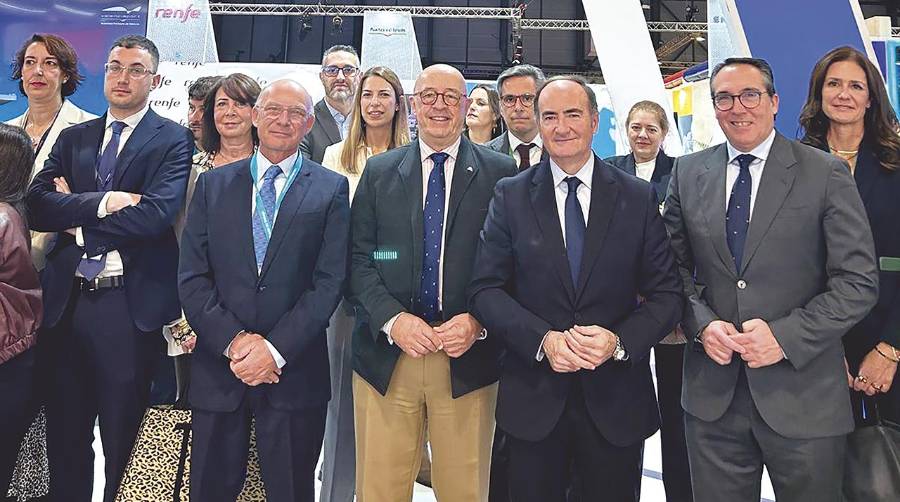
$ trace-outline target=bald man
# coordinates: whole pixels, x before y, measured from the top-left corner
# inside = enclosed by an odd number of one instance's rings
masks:
[[[192,367],[190,398],[192,410],[191,502],[236,500],[246,473],[251,417],[255,420],[261,471],[268,500],[314,502],[314,470],[321,448],[330,383],[325,327],[338,303],[347,273],[349,220],[348,179],[298,155],[298,145],[313,123],[313,106],[306,89],[292,80],[276,80],[262,91],[251,113],[259,135],[259,150],[250,158],[212,170],[199,176],[182,237],[178,287],[186,317],[198,336]]]
[[[467,309],[465,291],[472,271],[476,242],[497,180],[516,174],[516,165],[509,157],[471,143],[461,135],[468,102],[463,76],[451,66],[435,65],[424,70],[416,82],[412,103],[419,127],[419,140],[368,160],[352,208],[351,294],[361,307],[353,340],[353,378],[357,455],[357,499],[361,502],[397,502],[411,499],[414,480],[418,471],[426,417],[433,456],[432,483],[438,501],[486,502],[499,368],[497,341]]]

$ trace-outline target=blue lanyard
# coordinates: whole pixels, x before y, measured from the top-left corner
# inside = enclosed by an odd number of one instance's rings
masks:
[[[274,222],[284,198],[294,180],[301,170],[303,158],[298,151],[297,158],[292,167],[284,187],[276,199],[273,217],[273,222],[269,221],[265,210],[259,211],[267,239],[271,238]],[[257,164],[258,150],[251,158],[250,167],[250,171],[255,197],[257,209],[261,209],[263,205],[257,183],[257,177],[258,169]]]

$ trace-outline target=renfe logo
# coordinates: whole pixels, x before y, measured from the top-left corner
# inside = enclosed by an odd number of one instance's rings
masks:
[[[186,9],[180,9],[160,8],[155,11],[155,17],[168,19],[170,18],[180,20],[181,23],[185,23],[189,19],[195,19],[199,18],[200,11],[191,4],[190,3]]]

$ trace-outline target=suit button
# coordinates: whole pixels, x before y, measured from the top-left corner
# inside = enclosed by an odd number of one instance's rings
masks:
[[[97,251],[102,254],[106,252],[106,247],[101,246],[97,248]]]
[[[263,292],[266,288],[268,286],[264,285],[260,285],[258,288],[258,292]]]
[[[742,280],[738,280],[736,286],[737,284],[738,289],[743,290],[745,289],[747,285],[745,281],[741,279]]]
[[[581,323],[582,321],[582,317],[580,313],[575,313],[574,318],[574,319],[577,323]]]

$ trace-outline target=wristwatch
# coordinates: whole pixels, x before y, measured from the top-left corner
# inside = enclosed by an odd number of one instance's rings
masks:
[[[616,340],[615,339],[616,344],[613,353],[613,359],[616,361],[626,361],[629,357],[624,348],[618,335],[614,335]]]

